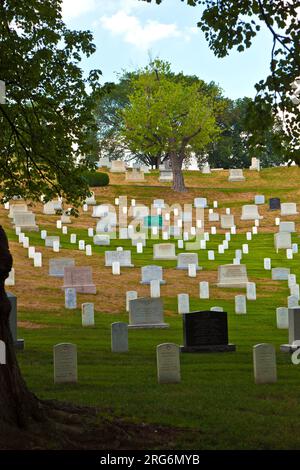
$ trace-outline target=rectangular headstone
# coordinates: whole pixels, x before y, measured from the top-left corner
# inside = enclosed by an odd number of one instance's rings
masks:
[[[51,258],[53,259],[49,259],[49,276],[56,277],[60,277],[58,278],[64,277],[64,268],[67,267],[71,266],[75,266],[75,259],[71,258]]]
[[[254,375],[255,383],[259,384],[276,383],[277,379],[276,355],[274,346],[270,344],[262,343],[263,344],[258,344],[253,347],[253,353]]]
[[[54,383],[75,383],[78,381],[77,366],[77,348],[75,344],[67,343],[61,343],[54,346],[53,351],[54,359]]]
[[[165,383],[180,383],[180,348],[176,344],[170,343],[164,343],[157,346],[157,363],[158,383],[162,384]]]
[[[121,251],[105,251],[105,266],[110,267],[112,267],[113,262],[118,262],[120,263],[120,267],[131,267],[135,266],[131,263],[131,251],[129,250],[125,250]]]
[[[196,266],[196,270],[203,269],[199,266],[198,261],[198,253],[179,253],[177,257],[177,269],[185,270],[189,270],[188,269],[189,264],[193,264]]]
[[[93,326],[95,325],[94,314],[94,303],[88,302],[89,303],[84,303],[81,305],[82,311],[81,310],[82,316],[82,326],[85,327]]]
[[[170,326],[164,322],[163,307],[163,303],[161,298],[138,298],[138,299],[130,301],[129,306],[129,328],[167,328]]]
[[[96,287],[93,282],[92,275],[92,268],[85,266],[76,266],[72,267],[64,267],[64,282],[63,289],[70,288],[76,288],[77,293],[90,294],[96,294]]]
[[[169,243],[166,243],[162,244],[154,244],[153,247],[153,259],[158,260],[176,260],[177,258],[175,250],[175,244]]]
[[[231,344],[228,344],[227,312],[211,311],[200,311],[198,312],[192,312],[187,314],[183,314],[183,326],[184,344],[181,348],[181,352],[218,352],[235,351],[235,345]]]
[[[218,267],[218,287],[227,287],[246,288],[248,281],[246,265],[239,265],[229,264],[227,265],[222,265]]]
[[[272,274],[272,280],[288,280],[288,277],[290,273],[290,268],[284,268],[278,267],[276,268],[272,268],[271,272]]]
[[[128,352],[128,327],[127,323],[121,322],[116,322],[111,324],[111,350],[112,352],[121,353]]]
[[[279,210],[281,206],[281,203],[279,198],[270,198],[269,201],[269,210]]]
[[[141,284],[149,284],[153,280],[159,280],[161,284],[165,284],[166,280],[163,280],[163,268],[160,266],[152,265],[148,265],[150,266],[143,266],[141,269],[141,273],[142,277]]]

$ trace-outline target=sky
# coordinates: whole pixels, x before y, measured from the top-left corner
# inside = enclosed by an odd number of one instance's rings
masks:
[[[269,63],[272,45],[271,34],[264,28],[255,39],[251,48],[242,53],[232,50],[226,58],[215,57],[197,24],[201,15],[200,7],[191,7],[179,0],[165,0],[159,5],[138,0],[63,0],[63,18],[70,29],[92,30],[97,51],[91,58],[82,60],[82,68],[87,72],[96,68],[102,70],[102,83],[110,81],[117,81],[119,75],[124,69],[128,71],[145,66],[149,61],[149,57],[153,58],[158,57],[171,63],[171,67],[174,72],[183,72],[189,75],[195,75],[208,82],[213,81],[220,85],[223,90],[224,95],[232,99],[255,96],[255,83],[267,76],[269,72]]]

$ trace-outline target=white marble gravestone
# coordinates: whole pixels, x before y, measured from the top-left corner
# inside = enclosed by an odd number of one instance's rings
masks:
[[[209,299],[209,283],[206,281],[201,281],[199,284],[199,295],[200,299]]]
[[[115,173],[125,173],[126,171],[126,169],[125,162],[121,160],[112,160],[111,163],[110,172]]]
[[[175,250],[175,244],[169,243],[165,243],[161,244],[154,244],[153,247],[153,259],[158,260],[176,260],[177,258]]]
[[[61,343],[54,346],[53,350],[54,372],[54,383],[75,383],[78,381],[77,364],[77,347],[75,344],[67,343]]]
[[[28,231],[38,231],[39,229],[37,224],[36,223],[35,218],[35,214],[31,212],[27,211],[28,212],[20,212],[14,211],[13,219],[13,223],[17,228],[18,226],[21,230]]]
[[[85,327],[95,326],[94,313],[94,303],[88,302],[87,303],[83,303],[81,306],[82,320],[82,326]]]
[[[33,260],[34,266],[35,267],[42,267],[42,253],[38,252],[35,252]]]
[[[43,209],[43,213],[46,215],[55,215],[56,213],[55,206],[53,201],[48,201],[48,202],[44,204]]]
[[[288,308],[295,308],[300,307],[299,304],[299,297],[295,295],[290,295],[290,297],[289,295],[287,299],[288,301]]]
[[[159,298],[160,296],[160,282],[158,279],[154,279],[150,281],[150,297],[153,298]]]
[[[128,347],[128,324],[124,322],[115,322],[111,324],[111,351],[117,353],[121,353],[128,352],[129,348]]]
[[[245,314],[247,313],[246,302],[246,296],[242,295],[238,295],[236,296],[235,297],[235,313],[238,314]]]
[[[93,241],[94,245],[99,246],[109,246],[110,244],[110,236],[107,234],[96,234],[95,236],[94,234]]]
[[[264,258],[264,269],[267,270],[271,270],[271,259],[269,258]]]
[[[77,307],[77,300],[76,289],[71,287],[67,288],[65,288],[65,308],[68,309],[76,309]]]
[[[260,159],[256,158],[257,157],[252,157],[251,160],[251,166],[249,168],[250,170],[255,171],[260,171]]]
[[[202,269],[198,264],[198,253],[179,253],[177,256],[177,269],[186,270],[188,270],[188,266],[189,264],[193,264],[196,266],[196,270]]]
[[[161,284],[165,284],[166,280],[163,280],[163,268],[160,266],[153,265],[149,265],[147,266],[143,266],[141,269],[141,273],[142,277],[141,284],[149,284],[153,280],[159,280]]]
[[[272,268],[271,272],[272,280],[288,280],[288,276],[290,273],[290,268],[284,268],[278,267],[276,268]]]
[[[218,222],[220,220],[220,216],[219,213],[213,212],[212,212],[208,214],[208,218],[209,222]]]
[[[20,203],[18,204],[10,204],[9,212],[8,217],[12,219],[14,218],[14,213],[17,212],[28,212],[28,209],[27,204]]]
[[[229,170],[229,174],[228,181],[231,182],[235,182],[244,181],[245,179],[244,175],[243,174],[243,170],[241,169],[231,169]]]
[[[199,197],[194,199],[194,207],[197,208],[205,208],[209,207],[207,205],[207,198],[203,198]]]
[[[158,383],[162,384],[173,383],[179,383],[181,378],[180,375],[180,349],[178,345],[171,343],[164,343],[157,346],[157,365]]]
[[[280,307],[276,308],[276,320],[277,328],[280,329],[288,329],[289,325],[288,316],[288,308],[286,307]]]
[[[256,300],[256,284],[253,282],[248,282],[246,287],[247,291],[246,292],[247,300]]]
[[[189,300],[189,294],[183,293],[179,294],[177,294],[178,309],[178,313],[181,314],[185,313],[189,313],[190,309]]]
[[[257,205],[243,205],[242,207],[242,211],[241,220],[258,220],[264,218],[259,214]]]
[[[127,291],[126,294],[126,311],[129,312],[129,305],[131,300],[134,300],[138,298],[138,294],[137,291]]]
[[[50,258],[49,261],[49,276],[62,278],[63,276],[64,278],[64,268],[68,266],[75,266],[75,259],[71,258]]]
[[[218,266],[218,287],[229,287],[246,288],[248,281],[246,265],[238,265],[228,264],[226,265],[222,265]]]
[[[163,307],[163,303],[161,298],[138,298],[130,301],[129,306],[129,323],[128,328],[132,329],[155,328],[167,328],[170,326],[164,322]]]
[[[112,263],[114,262],[118,262],[120,263],[120,267],[131,267],[135,266],[131,263],[131,251],[129,250],[125,250],[121,251],[115,250],[117,251],[105,251],[105,266],[110,267],[112,267]]]
[[[263,195],[255,195],[255,197],[254,204],[258,205],[265,204],[265,196]]]
[[[221,228],[225,229],[229,229],[235,225],[234,220],[234,215],[228,214],[230,215],[224,214],[222,214],[221,217]]]
[[[58,236],[47,236],[45,239],[45,245],[46,247],[50,247],[53,248],[53,246],[54,242],[58,242],[59,244],[60,240],[60,237]]]
[[[279,232],[287,232],[292,233],[296,232],[295,223],[296,222],[290,221],[284,221],[279,223]]]
[[[262,344],[258,344],[253,347],[253,353],[254,375],[254,379],[256,384],[262,384],[275,383],[277,380],[277,376],[276,357],[275,348],[272,344],[263,343]]]
[[[281,216],[292,215],[296,215],[298,214],[297,207],[296,203],[281,203]]]
[[[291,233],[287,232],[281,232],[274,234],[274,243],[277,254],[279,249],[290,249],[292,245]]]

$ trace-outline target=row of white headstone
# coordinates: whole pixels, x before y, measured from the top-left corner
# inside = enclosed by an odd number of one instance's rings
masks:
[[[78,383],[78,370],[77,345],[70,343],[61,343],[53,346],[54,380],[55,383]],[[163,343],[156,346],[157,370],[157,379],[159,384],[179,383],[181,379],[180,354],[180,347],[173,343]],[[256,384],[262,384],[275,383],[277,379],[276,352],[274,346],[270,344],[263,343],[253,346],[253,358],[254,380]],[[111,348],[112,352],[123,353],[128,351],[128,331],[127,324],[120,322],[111,324]]]

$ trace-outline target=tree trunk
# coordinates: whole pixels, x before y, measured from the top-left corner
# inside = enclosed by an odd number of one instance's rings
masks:
[[[4,284],[12,265],[12,257],[9,250],[7,238],[3,229],[0,225],[0,339],[5,343],[6,349],[6,364],[0,364],[0,428],[3,428],[5,424],[9,426],[21,428],[27,427],[32,419],[40,421],[43,417],[39,400],[29,391],[21,374],[17,361],[12,337],[9,325],[9,316],[11,308],[10,302],[6,294]]]
[[[156,159],[156,169],[158,170],[161,163],[161,155],[158,155]]]
[[[173,185],[172,187],[174,191],[181,192],[185,192],[188,190],[185,186],[183,174],[182,169],[183,158],[175,153],[173,152],[171,153],[170,154],[170,158],[172,167],[173,177]]]

